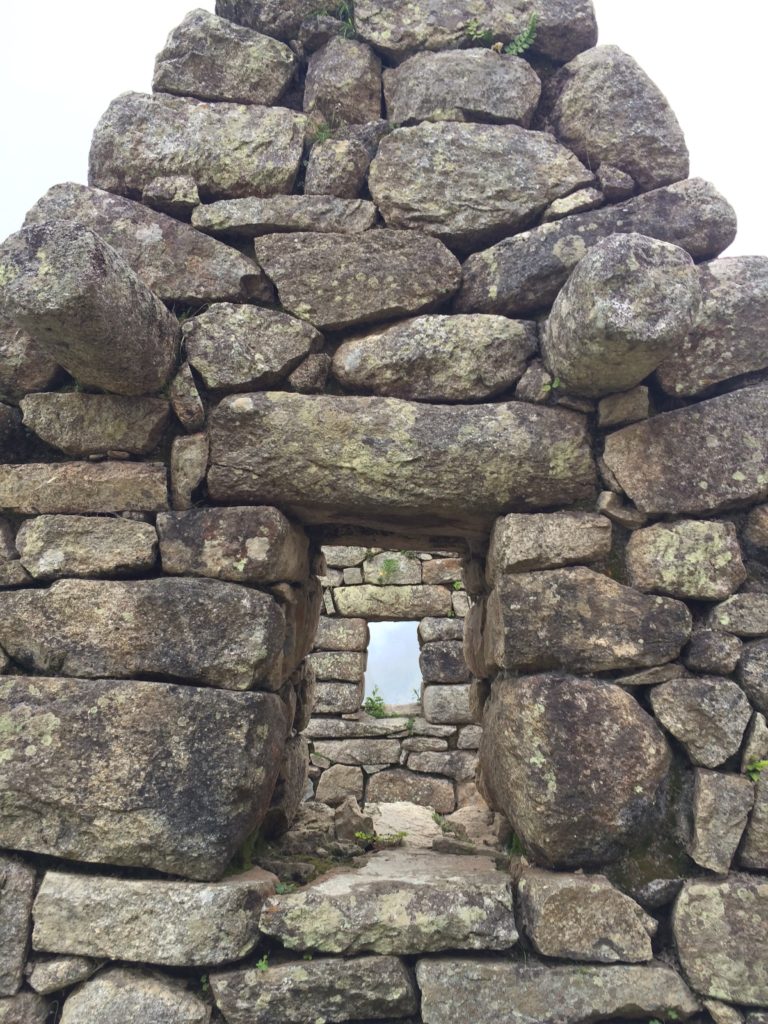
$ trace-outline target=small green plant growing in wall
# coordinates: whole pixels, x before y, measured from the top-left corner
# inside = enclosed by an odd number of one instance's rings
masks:
[[[258,971],[265,972],[268,970],[269,966],[268,954],[264,954],[258,962],[257,960],[256,967]]]
[[[481,24],[478,20],[473,18],[467,24],[465,30],[465,36],[471,42],[482,46],[486,46],[490,47],[493,41],[493,32]]]
[[[399,566],[399,561],[395,558],[387,558],[382,561],[379,573],[379,582],[385,585],[392,582],[396,578]]]
[[[537,33],[538,15],[535,13],[531,15],[528,25],[524,31],[519,34],[508,44],[504,48],[504,53],[519,56],[528,50],[535,41]]]
[[[745,769],[745,773],[753,782],[757,782],[761,775],[762,771],[768,769],[768,760],[757,760],[748,764]]]
[[[537,35],[538,15],[533,13],[525,29],[504,46],[500,43],[493,44],[493,31],[480,23],[477,19],[471,19],[467,24],[464,31],[465,38],[474,46],[488,47],[498,52],[502,52],[509,55],[520,56],[528,50],[534,43]]]
[[[370,695],[363,701],[363,710],[370,716],[376,718],[383,718],[387,717],[385,701],[377,686],[375,685]]]

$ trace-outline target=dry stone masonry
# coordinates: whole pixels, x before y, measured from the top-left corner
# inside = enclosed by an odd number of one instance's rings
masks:
[[[768,1003],[768,257],[720,257],[736,236],[735,213],[711,183],[691,177],[683,132],[664,97],[628,53],[598,43],[592,0],[217,0],[216,11],[191,10],[158,54],[151,92],[117,96],[97,124],[87,184],[54,184],[0,248],[0,1024],[372,1024],[586,1024],[632,1020],[767,1024]],[[419,621],[422,687],[411,706],[361,708],[370,622]]]

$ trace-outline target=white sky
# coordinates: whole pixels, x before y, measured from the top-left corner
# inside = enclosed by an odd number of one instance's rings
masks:
[[[193,5],[187,0],[132,0],[120,4],[110,0],[5,0],[0,15],[0,94],[3,98],[3,128],[0,139],[0,240],[19,227],[26,211],[52,184],[67,180],[86,181],[88,148],[93,127],[111,99],[124,90],[149,90],[154,58],[167,34]],[[686,132],[692,156],[692,173],[711,179],[738,210],[741,231],[731,253],[768,253],[768,205],[764,201],[766,66],[767,8],[758,0],[733,0],[725,6],[712,0],[595,0],[603,43],[616,43],[634,56],[668,96]],[[214,0],[203,0],[197,5],[212,10]]]

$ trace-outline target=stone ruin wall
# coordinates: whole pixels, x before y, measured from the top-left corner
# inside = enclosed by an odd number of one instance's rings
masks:
[[[312,717],[304,734],[310,742],[310,778],[315,798],[336,807],[351,795],[361,804],[408,801],[431,808],[441,815],[450,814],[476,797],[475,777],[481,733],[470,706],[471,675],[463,654],[464,619],[470,604],[463,586],[461,560],[446,552],[398,552],[351,546],[323,547],[327,568],[320,580],[323,587],[323,607],[313,651],[308,660],[316,675],[316,691]],[[418,620],[421,682],[409,703],[384,707],[382,717],[366,715],[363,705],[370,622]]]
[[[217,14],[190,13],[158,58],[152,95],[128,93],[112,102],[93,135],[89,186],[55,185],[0,250],[0,410],[0,847],[0,1020],[3,1024],[364,1022],[679,1020],[765,1024],[768,1007],[768,725],[768,261],[762,256],[717,259],[735,237],[734,211],[710,183],[690,178],[683,134],[661,93],[621,49],[599,46],[590,0],[358,1],[319,12],[316,0],[218,0]],[[362,864],[354,834],[367,819],[353,803],[304,802],[317,681],[311,657],[322,606],[323,545],[461,553],[469,603],[463,635],[472,717],[482,729],[476,787],[511,830],[505,851],[444,837],[428,851],[379,851]],[[313,857],[343,872],[293,892],[263,869],[297,870]],[[529,26],[537,13],[536,38],[520,57],[502,51]]]

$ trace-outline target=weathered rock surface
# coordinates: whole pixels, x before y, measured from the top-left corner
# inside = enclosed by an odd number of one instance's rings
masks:
[[[409,770],[420,772],[441,774],[460,782],[466,782],[474,779],[477,769],[477,756],[474,751],[460,750],[454,750],[445,752],[426,751],[409,754],[407,764]]]
[[[257,827],[267,808],[279,765],[285,729],[283,705],[276,695],[238,694],[160,683],[8,676],[0,678],[0,698],[4,743],[0,777],[4,798],[0,814],[0,842],[3,846],[84,861],[140,866],[199,879],[219,877],[242,842]]]
[[[214,884],[181,882],[149,881],[69,873],[48,870],[35,900],[33,943],[35,950],[184,967],[222,964],[242,958],[254,948],[259,938],[258,915],[266,898],[274,894],[274,877],[259,869]]]
[[[698,672],[722,675],[729,675],[735,671],[743,651],[743,644],[739,639],[731,634],[716,629],[698,629],[693,634],[684,656],[685,665],[690,669]]]
[[[364,952],[404,955],[447,950],[482,949],[501,950],[511,948],[517,941],[510,880],[486,858],[414,853],[400,849],[376,854],[366,866],[356,871],[333,876],[296,893],[266,901],[258,927],[290,949],[349,955]]]
[[[768,386],[745,389],[655,417],[619,430],[607,437],[604,460],[622,488],[642,512],[654,514],[673,513],[709,513],[765,499],[768,494]]]
[[[153,80],[153,91],[214,101],[276,105],[293,76],[297,61],[290,48],[266,35],[261,35],[200,9],[190,12],[170,34],[163,49],[157,56]]]
[[[365,653],[341,651],[343,652],[314,652],[308,657],[319,679],[335,679],[341,681],[357,682],[363,679],[366,666],[366,657]]]
[[[734,595],[712,609],[708,620],[711,625],[741,637],[756,637],[768,635],[768,593],[755,592]]]
[[[425,687],[422,694],[422,702],[424,714],[430,723],[443,724],[471,724],[474,720],[470,700],[470,685],[452,684],[450,685],[430,685]]]
[[[673,680],[653,688],[650,699],[655,716],[673,736],[681,742],[694,763],[709,768],[717,767],[738,751],[747,725],[751,716],[751,709],[745,694],[737,684],[725,678],[713,677],[690,677]]]
[[[646,378],[690,332],[700,305],[700,286],[692,258],[682,248],[635,233],[615,235],[596,244],[581,260],[556,299],[542,337],[542,350],[548,369],[568,393],[593,398],[628,390]]]
[[[673,918],[674,936],[683,970],[692,986],[703,995],[749,1006],[762,1006],[768,1002],[768,966],[762,944],[753,942],[755,936],[764,934],[768,923],[768,893],[763,879],[746,876],[732,876],[726,880],[694,879],[686,883],[676,903]]]
[[[395,0],[384,6],[373,0],[358,0],[355,9],[355,27],[361,37],[387,56],[398,62],[416,50],[454,50],[467,36],[467,28],[472,19],[490,30],[495,38],[506,41],[523,32],[528,27],[529,11],[520,7],[497,3],[492,0],[462,0],[447,7],[436,6],[428,0]],[[539,19],[534,47],[537,52],[559,61],[565,61],[596,43],[597,29],[591,0],[545,0],[536,6]]]
[[[123,1024],[171,1024],[209,1024],[212,1008],[186,987],[182,980],[135,968],[109,967],[71,993],[66,1001],[60,1024],[92,1024],[96,1021],[118,1020]]]
[[[203,508],[160,515],[157,521],[163,570],[172,575],[205,576],[236,582],[264,584],[282,581],[300,582],[309,576],[308,540],[303,530],[292,523],[276,509],[267,507],[218,508]]]
[[[103,463],[78,462],[53,464],[49,463],[0,466],[0,509],[21,514],[71,513],[105,513],[125,511],[159,511],[168,508],[167,476],[165,465],[161,463]]]
[[[136,199],[155,178],[183,174],[193,179],[203,200],[288,193],[292,190],[302,155],[305,117],[285,108],[208,102],[162,94],[151,95],[128,92],[113,100],[95,129],[89,158],[89,184]]]
[[[216,0],[216,14],[236,23],[286,41],[297,37],[302,22],[318,10],[316,0]]]
[[[336,351],[333,362],[333,375],[345,386],[379,395],[408,399],[434,401],[466,401],[487,399],[510,388],[521,375],[537,348],[537,331],[534,324],[495,316],[475,315],[432,315],[409,320],[386,329],[344,342]]]
[[[201,430],[205,423],[206,413],[199,391],[188,362],[184,361],[180,367],[168,390],[168,395],[174,414],[187,432],[193,433]]]
[[[683,599],[702,600],[722,600],[732,594],[745,581],[747,574],[741,556],[736,529],[733,524],[708,521],[687,520],[669,524],[661,523],[632,533],[626,549],[626,562],[631,584],[642,591],[652,591]]]
[[[569,504],[592,494],[594,469],[586,438],[585,420],[577,414],[514,403],[464,407],[436,406],[379,398],[309,396],[275,393],[225,398],[212,415],[209,492],[216,501],[276,504],[304,522],[367,522],[392,525],[406,523],[411,531],[424,524],[433,529],[449,524],[462,531],[486,527],[500,512]]]
[[[431,586],[383,586],[366,585],[350,587],[339,587],[334,590],[334,600],[339,614],[348,617],[363,617],[368,621],[404,620],[408,621],[425,616],[440,616],[449,615],[451,611],[450,593],[444,588]]]
[[[739,864],[748,869],[758,871],[768,871],[768,779],[761,774],[755,786],[754,805],[747,828],[742,848],[739,855]]]
[[[663,390],[672,395],[685,396],[697,395],[719,382],[768,367],[768,332],[765,325],[768,314],[768,258],[760,256],[741,256],[714,261],[698,268],[703,301],[697,322],[688,337],[657,370],[657,378]]]
[[[694,833],[690,853],[693,860],[702,867],[720,874],[728,874],[733,857],[740,842],[754,801],[754,788],[750,780],[742,776],[697,769],[695,773],[694,806]]]
[[[373,738],[349,739],[339,741],[331,740],[315,740],[313,744],[314,752],[319,755],[328,758],[331,762],[355,766],[397,764],[400,756],[400,742],[395,739]]]
[[[470,1020],[478,1024],[494,1024],[502,1019],[507,1024],[519,1024],[552,1018],[555,1006],[558,1024],[579,1024],[584,1020],[619,1019],[628,1012],[640,1016],[662,1016],[672,1010],[678,1018],[687,1018],[699,1009],[698,1001],[672,968],[663,964],[594,966],[554,965],[531,959],[526,961],[451,959],[418,961],[416,969],[417,981],[422,993],[422,1017],[426,1024],[446,1024],[453,1020]]]
[[[270,1024],[277,1019],[287,1024],[304,1024],[321,1019],[331,1024],[342,1021],[407,1017],[416,1011],[417,1001],[413,983],[405,966],[397,958],[375,956],[355,959],[318,959],[304,963],[290,963],[271,966],[267,971],[250,968],[213,973],[210,980],[215,1000],[229,1024]]]
[[[341,123],[365,124],[381,118],[382,98],[381,61],[366,44],[357,40],[336,36],[310,56],[307,68],[303,108],[305,112],[333,125]]]
[[[416,557],[410,557],[407,553],[383,551],[366,559],[362,566],[362,578],[364,583],[368,584],[391,585],[414,585],[422,583],[422,564]]]
[[[332,232],[356,234],[372,228],[376,221],[376,208],[372,202],[356,199],[343,199],[325,195],[290,195],[265,198],[250,198],[225,200],[197,207],[192,216],[192,224],[201,230],[217,235],[249,238],[272,233],[297,231]]]
[[[81,383],[121,394],[138,395],[159,391],[174,370],[178,352],[179,330],[177,321],[132,270],[126,261],[90,229],[57,221],[27,227],[8,238],[0,250],[0,278],[3,282],[3,302],[14,321],[33,336],[40,347]]]
[[[25,426],[47,443],[72,456],[80,456],[118,451],[133,454],[147,454],[157,447],[170,420],[170,405],[164,398],[140,398],[117,395],[100,395],[77,392],[55,392],[29,395],[20,401]]]
[[[492,806],[504,813],[536,862],[550,866],[571,867],[608,862],[648,824],[657,791],[668,771],[671,755],[659,727],[631,696],[616,685],[568,676],[540,675],[496,682],[485,708],[480,754],[483,786]]]
[[[586,568],[576,567],[501,576],[487,601],[483,646],[484,659],[499,668],[525,672],[562,668],[571,671],[593,672],[654,666],[675,659],[691,633],[691,617],[685,605],[667,598],[651,597]],[[532,607],[536,608],[536,617],[529,615]]]
[[[157,535],[153,525],[119,518],[106,517],[45,515],[25,520],[18,531],[16,542],[22,565],[35,579],[53,579],[70,576],[84,577],[132,574],[151,569],[155,564],[157,556]]]
[[[60,580],[49,588],[0,593],[0,644],[21,666],[41,674],[57,674],[91,678],[105,677],[128,678],[145,675],[222,687],[226,689],[277,688],[281,685],[283,644],[285,633],[284,615],[272,597],[254,590],[212,580],[164,578],[131,582]]]
[[[0,1024],[45,1024],[49,1016],[49,1002],[36,993],[24,991],[16,995],[8,998],[0,998]]]
[[[428,683],[465,683],[469,681],[469,671],[464,660],[463,651],[463,644],[459,641],[436,641],[422,646],[419,659],[423,680]]]
[[[521,926],[539,953],[549,957],[610,963],[622,962],[633,963],[651,960],[653,956],[651,940],[657,929],[657,922],[629,897],[614,888],[603,875],[557,874],[526,867],[518,884]]]
[[[361,141],[348,138],[332,138],[322,142],[316,142],[311,149],[305,174],[304,195],[320,196],[327,195],[345,199],[358,199],[361,194],[372,157]]]
[[[739,681],[741,686],[754,706],[764,714],[768,714],[768,640],[759,640],[745,646],[739,662]]]
[[[682,247],[696,260],[717,256],[734,240],[736,229],[735,213],[713,186],[700,179],[689,179],[630,200],[620,205],[575,215],[541,226],[499,243],[490,249],[472,256],[465,262],[462,288],[456,300],[457,311],[496,313],[513,316],[549,306],[577,264],[595,244],[615,233],[636,232]]]
[[[623,393],[607,396],[600,401],[598,407],[598,425],[600,429],[606,429],[627,424],[648,418],[650,411],[648,386],[639,385]]]
[[[629,173],[643,192],[687,178],[689,169],[688,152],[680,125],[662,93],[633,59],[616,46],[600,46],[580,54],[561,71],[557,80],[557,93],[550,119],[557,137],[582,159],[594,165],[605,163]]]
[[[256,257],[277,288],[282,307],[322,329],[337,330],[359,324],[373,323],[428,311],[451,296],[459,286],[461,271],[457,260],[438,239],[427,237],[419,233],[379,230],[358,235],[314,232],[270,235],[255,240]]]
[[[206,433],[175,437],[172,443],[169,464],[170,488],[172,509],[187,510],[192,508],[198,491],[205,478],[209,460],[209,439]]]
[[[142,281],[163,301],[196,304],[203,302],[232,301],[252,298],[269,299],[271,290],[259,267],[234,249],[195,230],[183,222],[150,209],[141,204],[99,189],[73,183],[65,183],[52,187],[26,215],[25,226],[53,220],[65,220],[90,228],[121,255]]]
[[[344,802],[349,796],[353,796],[361,804],[363,800],[364,790],[364,777],[362,768],[337,764],[332,766],[323,772],[317,786],[316,793],[316,800],[334,807]]]
[[[48,357],[30,335],[0,314],[0,398],[16,401],[32,391],[43,391],[54,385],[60,373],[59,367],[54,360]]]
[[[752,509],[748,517],[744,534],[749,543],[760,549],[768,549],[768,505],[761,505]]]
[[[41,957],[30,957],[27,973],[29,984],[35,991],[43,995],[57,992],[86,980],[94,974],[103,963],[86,957],[45,955]]]
[[[223,390],[263,389],[279,383],[312,351],[322,346],[322,336],[311,325],[279,311],[259,307],[220,303],[184,324],[183,335],[190,365],[200,374],[207,388]]]
[[[363,697],[363,684],[353,684],[334,681],[317,682],[313,711],[317,714],[351,714],[359,710]]]
[[[363,619],[335,619],[328,617],[321,617],[315,640],[315,648],[320,650],[361,651],[367,650],[370,636],[367,621]]]
[[[520,58],[481,49],[417,54],[396,68],[385,71],[383,78],[388,119],[398,125],[424,121],[478,121],[492,123],[512,123],[527,127],[537,106],[541,91],[541,82],[532,67]]]
[[[606,516],[582,512],[554,512],[545,514],[510,514],[496,521],[492,530],[486,572],[488,583],[493,586],[500,576],[534,570],[557,568],[571,564],[590,563],[605,557],[611,552],[612,526]]]
[[[442,814],[451,813],[456,807],[453,781],[436,776],[422,775],[400,768],[394,768],[379,772],[370,778],[367,789],[367,803],[391,803],[401,801],[406,801],[423,806],[429,807]]]
[[[554,200],[593,180],[593,174],[549,135],[510,125],[465,124],[443,121],[394,130],[382,140],[369,172],[369,189],[389,228],[418,228],[442,239],[446,244],[463,250],[480,248],[529,225]]]
[[[36,882],[36,873],[34,867],[13,856],[1,855],[0,860],[0,997],[14,996],[21,987],[27,954],[31,922],[31,912]]]

